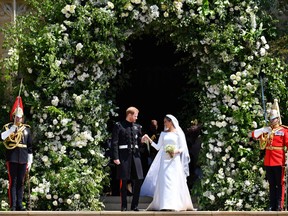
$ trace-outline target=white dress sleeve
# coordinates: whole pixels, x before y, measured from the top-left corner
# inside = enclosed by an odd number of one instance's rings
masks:
[[[157,145],[156,143],[152,141],[151,146],[153,146],[158,152],[159,150],[163,144],[163,141],[161,141],[160,142],[161,138],[160,140],[161,136],[160,134],[159,140]],[[162,139],[163,140],[163,137]]]

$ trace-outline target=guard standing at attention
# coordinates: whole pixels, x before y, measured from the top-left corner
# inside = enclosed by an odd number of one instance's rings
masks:
[[[266,172],[267,179],[269,184],[269,198],[270,202],[269,211],[282,211],[284,205],[285,183],[285,151],[288,146],[288,130],[287,126],[282,125],[278,102],[279,101],[275,100],[271,110],[270,115],[269,121],[269,126],[258,129],[253,131],[251,135],[255,139],[259,139],[260,143],[260,148],[265,149],[264,164]]]
[[[126,118],[124,121],[116,123],[113,129],[112,136],[112,153],[113,161],[117,166],[117,178],[120,179],[121,210],[122,211],[127,211],[127,185],[128,181],[132,180],[132,190],[133,196],[131,206],[131,210],[135,211],[139,211],[138,206],[141,186],[143,178],[143,171],[141,161],[141,157],[139,149],[139,145],[141,144],[142,130],[141,132],[142,126],[136,123],[138,116],[139,110],[134,107],[129,107],[126,111]]]
[[[23,123],[23,116],[24,116],[22,99],[19,95],[15,101],[12,109],[10,114],[10,118],[11,122],[4,125],[4,132],[1,133],[1,137],[4,142],[6,149],[6,164],[8,173],[9,183],[8,193],[11,211],[26,211],[26,208],[24,208],[22,203],[23,199],[24,188],[25,174],[30,171],[33,159],[32,148],[32,137],[30,127],[29,125]]]

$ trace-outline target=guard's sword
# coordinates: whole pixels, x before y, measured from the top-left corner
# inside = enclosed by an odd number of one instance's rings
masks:
[[[265,73],[261,72],[259,74],[260,79],[261,91],[262,106],[263,108],[265,122],[266,124],[268,123],[266,109],[265,101],[264,90],[264,74]]]
[[[28,190],[28,197],[27,210],[31,211],[32,210],[31,203],[31,196],[30,185],[30,181],[29,170],[27,170],[26,173],[26,178]]]

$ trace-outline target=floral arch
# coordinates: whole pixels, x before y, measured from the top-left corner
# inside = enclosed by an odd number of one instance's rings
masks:
[[[268,188],[257,143],[251,144],[247,135],[252,128],[264,125],[263,111],[260,90],[259,73],[263,72],[265,76],[266,102],[275,98],[281,98],[281,105],[286,106],[286,77],[280,60],[269,56],[269,46],[266,38],[270,38],[268,17],[259,10],[260,5],[250,0],[215,1],[201,0],[97,0],[60,0],[56,2],[52,0],[28,0],[28,4],[32,8],[31,13],[18,18],[16,24],[2,30],[8,38],[5,45],[10,55],[2,61],[8,81],[15,83],[15,95],[18,90],[17,75],[24,77],[22,96],[26,106],[27,121],[31,124],[35,134],[35,158],[31,173],[31,197],[33,209],[60,210],[99,210],[103,208],[100,196],[109,179],[109,174],[102,144],[108,137],[107,122],[111,116],[118,115],[111,94],[110,80],[121,74],[121,63],[127,51],[124,45],[129,38],[137,37],[145,31],[152,33],[162,40],[168,40],[175,44],[178,51],[187,53],[187,57],[182,61],[189,64],[190,68],[187,82],[196,79],[201,88],[198,96],[200,103],[199,117],[204,124],[201,164],[203,171],[203,178],[191,193],[197,196],[200,210],[263,210],[266,206]],[[7,209],[5,170],[1,170],[1,209]],[[5,104],[7,108],[1,111],[6,115],[9,111],[9,105]]]

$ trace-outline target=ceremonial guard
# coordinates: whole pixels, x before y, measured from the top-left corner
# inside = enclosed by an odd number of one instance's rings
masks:
[[[267,179],[269,184],[269,196],[270,202],[269,211],[282,211],[284,204],[285,182],[285,152],[288,146],[288,131],[287,126],[282,125],[281,118],[279,110],[278,101],[274,100],[270,114],[269,122],[269,126],[258,129],[252,132],[252,138],[260,140],[260,148],[265,149],[264,164],[266,172]]]
[[[11,122],[3,126],[4,132],[1,133],[1,137],[6,148],[6,164],[8,173],[9,183],[8,193],[11,211],[25,211],[26,209],[24,208],[22,203],[23,199],[25,176],[26,172],[29,172],[30,170],[33,159],[32,148],[32,138],[30,129],[29,125],[23,123],[23,116],[24,116],[22,99],[19,95],[15,101],[12,109],[10,114],[10,118]]]
[[[127,185],[128,181],[132,180],[132,190],[133,196],[131,206],[131,210],[135,211],[139,211],[138,206],[139,198],[140,194],[140,190],[143,178],[143,172],[139,147],[141,143],[142,132],[141,130],[142,126],[136,123],[137,118],[139,112],[137,108],[133,107],[129,107],[126,111],[126,118],[124,121],[116,123],[113,129],[112,136],[112,153],[113,161],[117,166],[117,178],[120,179],[121,210],[122,211],[127,211]]]

